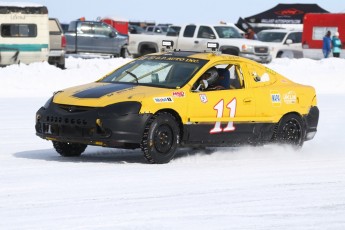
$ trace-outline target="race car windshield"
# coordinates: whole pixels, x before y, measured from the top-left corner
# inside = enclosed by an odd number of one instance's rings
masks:
[[[229,26],[216,26],[214,27],[220,39],[221,38],[243,38],[239,32],[234,28]]]
[[[165,88],[178,88],[184,86],[194,75],[207,61],[199,59],[183,57],[148,56],[147,56],[129,63],[111,73],[98,82],[117,83],[128,83],[133,84],[153,86]]]

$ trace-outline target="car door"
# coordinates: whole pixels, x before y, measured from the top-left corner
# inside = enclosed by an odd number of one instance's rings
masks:
[[[176,48],[183,50],[204,51],[207,46],[207,42],[211,40],[216,38],[216,36],[214,32],[211,27],[207,26],[201,26],[197,27],[196,25],[187,25],[184,30],[182,36],[181,34],[178,40],[178,47]]]
[[[302,32],[291,32],[287,37],[284,43],[286,47],[287,45],[291,51],[292,50],[293,54],[294,52],[294,57],[297,58],[301,58],[303,57],[302,40]],[[291,44],[287,44],[288,39],[289,40],[293,42]]]
[[[115,46],[115,39],[116,33],[112,31],[112,29],[108,26],[102,23],[95,23],[93,27],[94,33],[94,38],[95,46],[94,48],[98,54],[99,53],[110,54],[108,53],[114,54],[115,52],[114,48]]]
[[[94,35],[93,28],[93,23],[91,22],[78,22],[77,27],[76,47],[76,51],[79,52],[96,52]]]
[[[239,76],[241,84],[236,88],[208,91],[194,91],[189,95],[188,106],[188,119],[189,123],[188,127],[189,135],[189,142],[194,143],[205,142],[218,144],[228,142],[238,143],[248,139],[252,134],[253,125],[250,123],[255,115],[255,100],[250,89],[247,89],[244,83],[242,70],[240,65],[236,65],[235,71]]]

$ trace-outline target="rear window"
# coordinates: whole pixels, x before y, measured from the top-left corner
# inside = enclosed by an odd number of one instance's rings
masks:
[[[49,20],[49,31],[54,32],[61,32],[59,27],[57,23],[58,23],[57,21],[53,20]]]
[[[36,37],[37,35],[37,25],[35,24],[2,24],[1,27],[1,36],[4,37],[14,37],[12,38],[19,37]]]

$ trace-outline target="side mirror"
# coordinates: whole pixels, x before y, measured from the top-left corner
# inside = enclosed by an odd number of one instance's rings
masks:
[[[293,40],[291,39],[287,39],[285,43],[289,45],[293,43]]]
[[[116,34],[113,30],[111,33],[110,31],[109,37],[112,38],[116,37]]]

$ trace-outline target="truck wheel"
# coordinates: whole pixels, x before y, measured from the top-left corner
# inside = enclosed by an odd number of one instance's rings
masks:
[[[120,56],[123,58],[130,58],[131,56],[127,48],[123,48],[122,47]]]
[[[164,112],[154,115],[149,121],[145,128],[141,144],[141,148],[144,153],[145,158],[151,163],[156,163],[160,164],[167,163],[175,156],[176,149],[179,142],[179,127],[177,122],[175,118],[169,113]]]
[[[53,141],[53,145],[55,149],[61,156],[68,157],[76,157],[81,155],[85,150],[87,146],[88,145],[75,143],[63,142]]]
[[[300,147],[303,145],[304,139],[305,130],[303,122],[300,116],[299,116],[295,114],[288,114],[281,118],[281,119],[277,125],[276,128],[273,139],[278,143],[291,145],[296,147]]]

